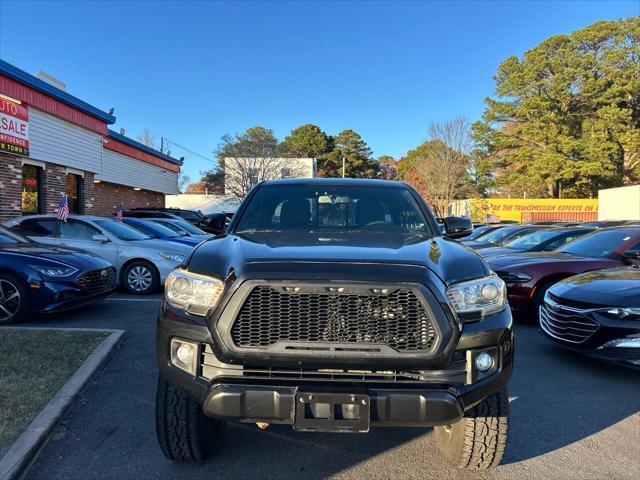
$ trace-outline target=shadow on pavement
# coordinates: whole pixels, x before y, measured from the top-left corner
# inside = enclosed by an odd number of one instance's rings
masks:
[[[533,458],[572,444],[610,427],[639,411],[640,372],[599,362],[564,349],[543,337],[536,325],[516,324],[516,359],[514,373],[509,386],[509,393],[512,398],[509,440],[503,465]]]

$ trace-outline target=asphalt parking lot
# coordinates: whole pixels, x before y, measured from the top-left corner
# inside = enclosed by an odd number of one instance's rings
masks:
[[[640,478],[640,373],[601,364],[561,350],[544,339],[533,325],[516,324],[516,368],[510,384],[511,410],[510,434],[504,464],[490,474],[470,474],[451,469],[439,455],[431,429],[379,429],[363,435],[313,434],[295,433],[287,426],[276,426],[262,431],[251,425],[229,425],[225,446],[211,461],[201,466],[181,465],[165,460],[156,444],[154,422],[154,398],[157,375],[155,365],[155,316],[161,296],[135,297],[119,293],[105,301],[76,312],[33,317],[24,326],[115,328],[127,330],[126,337],[104,370],[85,391],[27,474],[27,479],[152,478],[224,479],[229,478],[366,478],[550,478],[583,479]]]

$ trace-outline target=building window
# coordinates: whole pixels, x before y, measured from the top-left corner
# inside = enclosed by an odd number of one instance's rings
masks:
[[[43,171],[42,167],[26,164],[22,166],[22,214],[31,214],[44,213]]]
[[[75,174],[67,174],[66,179],[66,191],[70,213],[79,214],[83,214],[83,180],[82,176]]]

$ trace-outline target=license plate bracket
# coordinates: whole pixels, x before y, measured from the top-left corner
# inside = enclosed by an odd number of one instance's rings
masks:
[[[293,428],[298,431],[327,432],[368,432],[370,427],[370,398],[367,394],[355,393],[297,392],[295,398],[295,412]]]

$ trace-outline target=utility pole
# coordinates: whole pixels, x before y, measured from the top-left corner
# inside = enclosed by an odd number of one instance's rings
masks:
[[[161,136],[161,139],[160,152],[163,153],[164,141],[164,137]]]
[[[342,178],[345,178],[345,165],[346,159],[343,155],[342,160]]]

